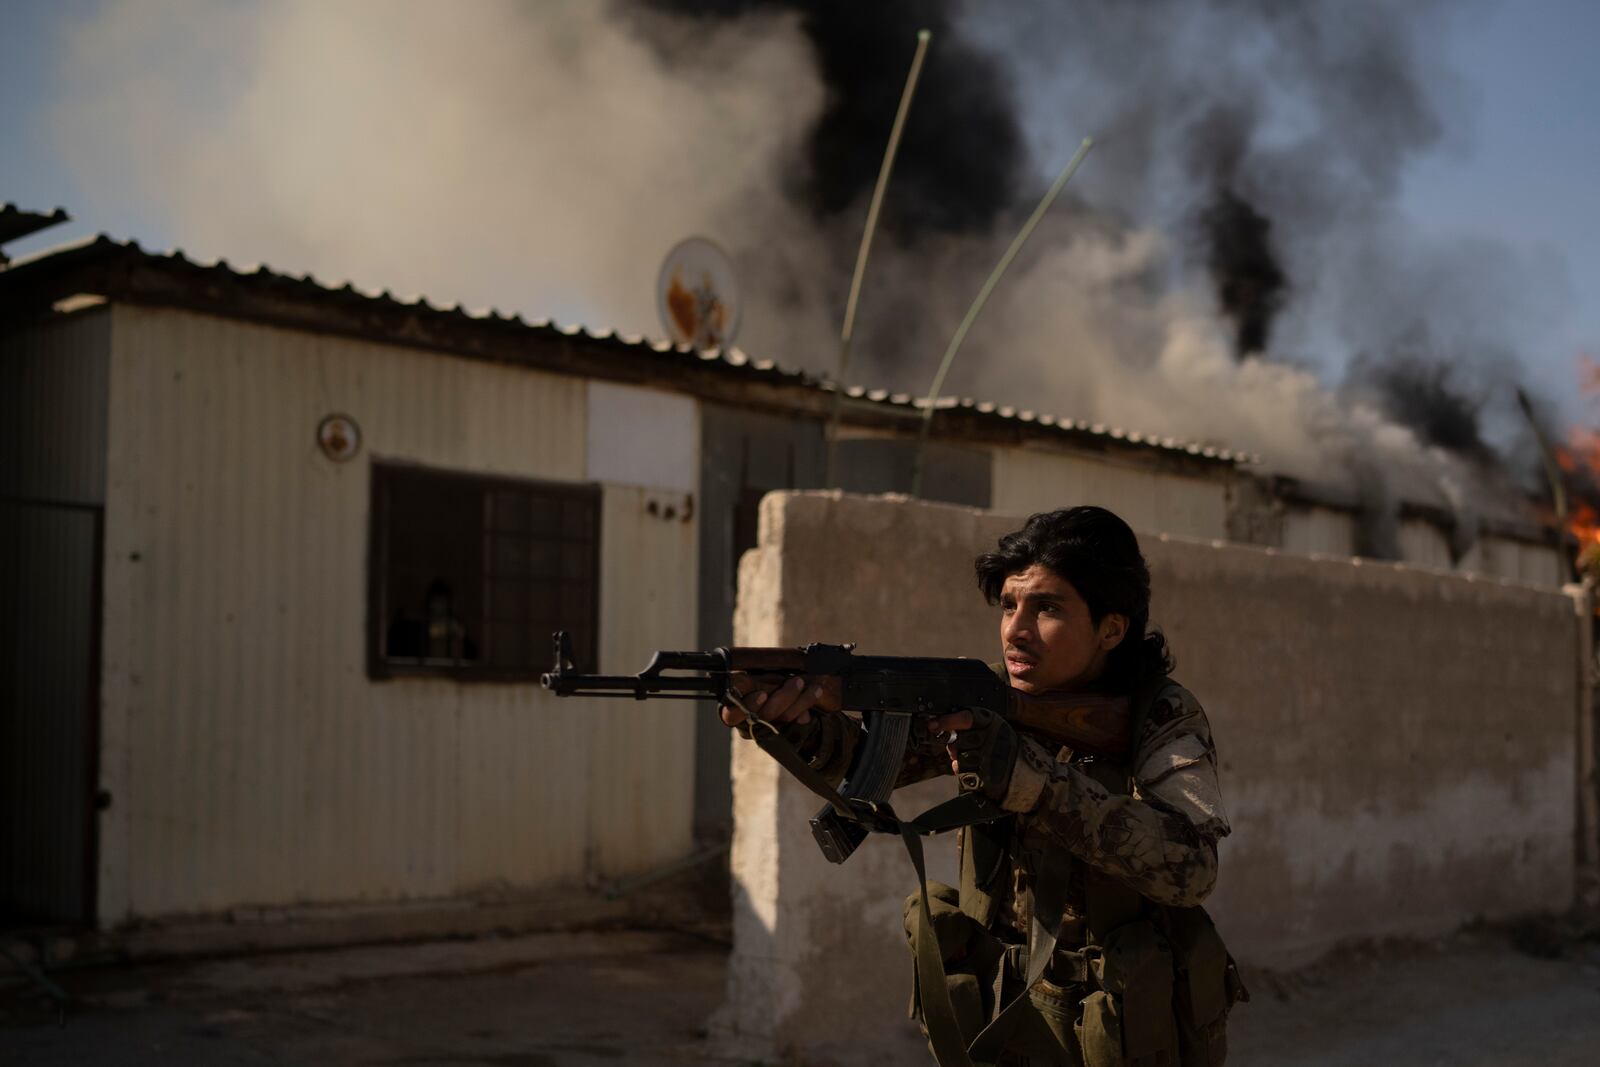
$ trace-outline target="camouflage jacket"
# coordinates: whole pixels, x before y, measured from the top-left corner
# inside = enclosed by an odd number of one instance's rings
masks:
[[[1001,887],[999,923],[1024,933],[1031,913],[1030,881],[1033,875],[1021,857],[1041,846],[1067,850],[1075,858],[1060,941],[1063,947],[1082,943],[1083,863],[1107,873],[1148,899],[1163,905],[1190,906],[1200,903],[1212,889],[1217,871],[1217,842],[1230,832],[1218,785],[1216,755],[1206,714],[1191,692],[1173,683],[1157,696],[1135,741],[1128,794],[1112,793],[1084,772],[1085,758],[1064,749],[1054,751],[1025,733],[1003,806],[1014,812],[1011,883]],[[800,753],[821,773],[835,783],[842,780],[861,734],[856,720],[839,712],[819,715],[806,732]],[[908,761],[898,783],[902,785],[951,772],[948,760],[938,754]]]

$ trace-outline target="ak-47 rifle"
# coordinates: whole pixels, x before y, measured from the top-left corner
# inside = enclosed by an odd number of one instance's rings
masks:
[[[735,675],[744,674],[758,685],[769,688],[798,675],[823,689],[821,708],[859,712],[864,735],[838,793],[847,803],[843,811],[836,802],[825,806],[811,822],[813,833],[827,860],[842,864],[876,826],[873,815],[892,792],[909,751],[915,746],[944,746],[946,738],[933,735],[922,725],[929,719],[960,710],[987,709],[1009,720],[1015,728],[1052,744],[1098,755],[1126,756],[1129,744],[1128,699],[1088,693],[1031,695],[1014,690],[986,664],[974,659],[856,655],[853,645],[812,644],[796,648],[739,647],[687,652],[659,651],[638,675],[608,676],[576,672],[568,634],[555,633],[555,668],[541,676],[542,685],[559,696],[708,700],[743,707],[742,695],[731,684]]]

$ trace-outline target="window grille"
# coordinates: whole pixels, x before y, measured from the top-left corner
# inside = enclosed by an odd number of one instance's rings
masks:
[[[372,468],[372,497],[369,626],[369,673],[374,677],[433,675],[500,681],[533,680],[551,664],[551,632],[568,629],[580,662],[593,663],[597,640],[600,495],[598,487],[463,474],[394,463],[375,463]]]

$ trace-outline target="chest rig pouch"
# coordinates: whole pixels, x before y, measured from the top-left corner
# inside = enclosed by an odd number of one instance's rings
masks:
[[[1233,1002],[1248,999],[1234,963],[1204,908],[1160,906],[1057,846],[1043,849],[1010,820],[964,829],[959,908],[984,929],[994,928],[1003,880],[1020,863],[1031,889],[1034,934],[1028,948],[1055,953],[1045,981],[1021,990],[1003,974],[997,978],[991,1003],[996,1011],[1012,994],[1030,997],[1027,1016],[1012,1031],[1018,1041],[1047,1031],[1064,1063],[1080,1059],[1088,1067],[1221,1067],[1226,1057],[1226,1019]],[[1053,935],[1040,944],[1040,923],[1060,923],[1073,877],[1081,878],[1082,945],[1056,946]],[[1133,791],[1130,767],[1099,759],[1074,765],[1113,794],[1128,795]],[[1144,716],[1170,680],[1135,695],[1133,736],[1138,737]],[[1034,1063],[1043,1050],[1030,1040]]]

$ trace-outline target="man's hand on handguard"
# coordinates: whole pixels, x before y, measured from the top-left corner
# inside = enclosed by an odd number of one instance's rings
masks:
[[[748,708],[763,720],[779,727],[792,723],[803,726],[811,722],[813,711],[826,706],[823,684],[800,676],[775,684],[762,684],[742,673],[736,673],[730,677],[730,686]],[[729,727],[738,727],[746,722],[745,710],[733,704],[724,704],[720,711],[722,721]]]

